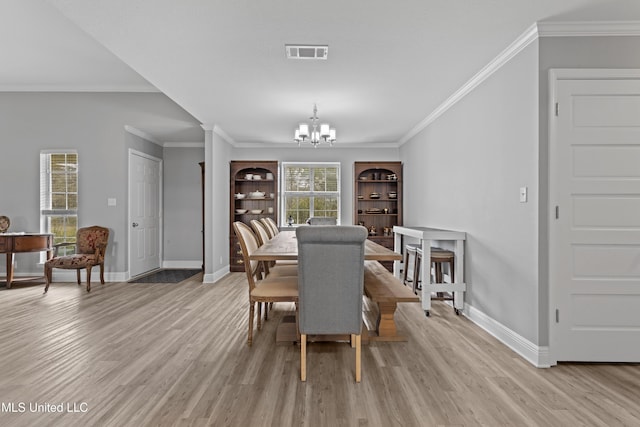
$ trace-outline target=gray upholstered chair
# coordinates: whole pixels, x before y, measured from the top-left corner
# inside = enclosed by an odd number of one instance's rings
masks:
[[[337,218],[331,217],[310,217],[308,221],[310,225],[336,225],[337,223]]]
[[[324,226],[322,227],[297,227],[296,232],[298,243],[298,255],[299,329],[301,336],[301,380],[306,382],[306,339],[308,334],[351,334],[351,343],[356,349],[356,383],[361,379],[361,346],[362,308],[364,269],[364,248],[368,230],[361,226]]]
[[[297,302],[298,296],[298,286],[296,277],[274,277],[268,276],[260,281],[261,264],[259,261],[251,260],[250,256],[259,246],[258,240],[250,226],[238,221],[233,223],[233,228],[241,247],[246,275],[249,288],[249,326],[247,344],[252,346],[253,328],[253,321],[255,310],[255,305],[258,304],[258,311],[257,316],[258,324],[257,326],[259,331],[261,327],[261,312],[262,304],[267,304],[277,302]]]

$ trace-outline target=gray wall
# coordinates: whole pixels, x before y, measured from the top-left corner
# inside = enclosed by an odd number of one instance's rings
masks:
[[[538,43],[534,42],[420,133],[401,147],[401,158],[405,165],[405,224],[467,231],[465,274],[467,286],[466,303],[534,343],[539,343],[538,318],[538,121]],[[519,203],[519,188],[526,186],[529,191],[529,203]]]
[[[554,37],[540,39],[539,46],[540,51],[539,56],[539,128],[540,142],[539,146],[540,170],[540,201],[539,214],[540,224],[539,228],[540,254],[539,275],[541,279],[541,285],[539,291],[539,299],[541,307],[540,326],[542,344],[548,344],[549,313],[548,264],[548,213],[550,208],[548,204],[548,190],[549,124],[549,70],[553,68],[595,68],[624,69],[629,68],[640,69],[640,37]]]
[[[163,151],[164,161],[164,169],[163,173],[164,187],[163,201],[164,205],[164,264],[169,266],[184,267],[200,267],[202,260],[202,231],[203,227],[202,218],[201,168],[199,163],[204,161],[204,147],[192,148],[165,147]]]
[[[12,93],[2,92],[0,96],[0,139],[3,150],[0,180],[7,184],[0,187],[0,215],[8,215],[12,221],[11,231],[39,231],[39,153],[45,149],[76,149],[79,155],[79,226],[99,224],[110,228],[112,234],[106,262],[107,277],[120,278],[127,270],[127,235],[128,149],[132,148],[162,158],[162,148],[125,131],[126,125],[140,128],[156,117],[198,125],[197,121],[164,95],[157,93]],[[16,256],[18,274],[42,272],[38,254],[21,254]],[[116,207],[107,207],[107,198],[117,198]],[[0,269],[5,270],[4,257],[0,257]]]
[[[308,147],[299,147],[293,142],[291,148],[256,149],[252,148],[233,148],[232,153],[233,160],[277,160],[281,162],[340,162],[341,195],[340,218],[343,225],[353,224],[353,165],[355,161],[400,161],[400,153],[398,148],[355,148],[323,147],[315,149]]]

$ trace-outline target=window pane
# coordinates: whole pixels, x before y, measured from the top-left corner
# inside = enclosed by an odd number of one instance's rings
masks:
[[[73,194],[69,193],[68,196],[67,201],[68,205],[67,209],[70,209],[77,210],[77,194]]]
[[[63,153],[40,153],[40,197],[41,219],[41,231],[54,234],[54,243],[74,241],[78,224],[77,220],[78,194],[78,154],[73,152]],[[74,247],[61,248],[60,255],[73,252]]]
[[[52,194],[52,201],[51,208],[54,209],[66,209],[67,207],[66,200],[67,202],[66,195],[67,194]]]
[[[283,164],[283,171],[284,176],[282,193],[284,204],[282,223],[286,223],[290,216],[296,224],[303,224],[310,216],[322,216],[339,218],[339,164],[334,163],[325,165],[305,164]]]

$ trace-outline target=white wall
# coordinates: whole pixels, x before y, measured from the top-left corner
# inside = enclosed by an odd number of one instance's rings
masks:
[[[538,318],[538,157],[538,45],[535,41],[420,133],[401,147],[401,158],[404,163],[405,224],[467,231],[465,274],[467,286],[466,303],[533,343],[539,343]],[[519,187],[528,187],[529,203],[519,203]]]

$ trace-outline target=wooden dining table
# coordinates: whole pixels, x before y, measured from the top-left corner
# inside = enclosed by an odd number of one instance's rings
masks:
[[[298,249],[295,231],[290,230],[286,230],[279,233],[251,254],[249,259],[263,261],[298,260]],[[402,260],[402,255],[370,240],[365,240],[365,260],[388,261]]]
[[[249,257],[251,260],[266,261],[290,261],[298,259],[298,247],[295,230],[284,230],[279,233],[252,253]],[[402,259],[402,255],[370,240],[365,240],[365,260],[384,261],[394,261]],[[279,326],[276,335],[276,342],[284,343],[295,341],[298,335],[295,320],[295,316],[285,316]],[[368,328],[363,327],[362,342],[365,344],[369,342],[370,333]],[[321,341],[326,339],[334,341],[335,337],[315,336],[309,340]],[[376,327],[374,325],[371,329],[375,331]]]

